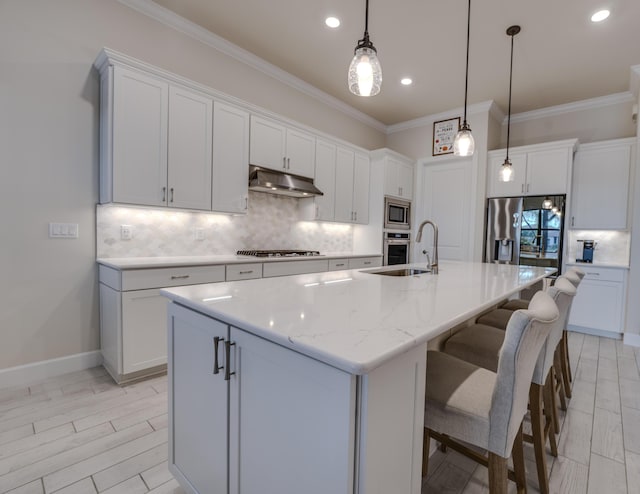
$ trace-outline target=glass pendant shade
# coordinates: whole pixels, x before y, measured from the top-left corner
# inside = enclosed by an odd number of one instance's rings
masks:
[[[549,210],[553,208],[553,203],[549,197],[545,197],[544,201],[542,203],[542,209]]]
[[[514,176],[513,171],[512,164],[508,158],[504,161],[499,174],[499,178],[501,182],[510,182],[514,180]]]
[[[358,47],[351,62],[348,73],[348,82],[349,90],[355,95],[367,97],[376,95],[380,92],[382,83],[382,72],[380,63],[374,47]]]
[[[468,126],[463,125],[455,137],[453,145],[453,149],[454,155],[464,157],[473,155],[475,148],[475,144],[473,136],[471,130]]]

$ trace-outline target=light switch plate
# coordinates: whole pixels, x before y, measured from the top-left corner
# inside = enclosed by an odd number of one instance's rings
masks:
[[[49,238],[78,238],[79,234],[79,225],[75,223],[64,223],[50,222],[49,225]]]

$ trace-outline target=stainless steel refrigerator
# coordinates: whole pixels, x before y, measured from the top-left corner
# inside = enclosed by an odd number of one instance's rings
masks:
[[[485,261],[492,263],[518,264],[560,268],[562,260],[564,225],[564,209],[566,196],[561,195],[553,196],[536,196],[501,198],[489,198],[487,204],[485,254]]]

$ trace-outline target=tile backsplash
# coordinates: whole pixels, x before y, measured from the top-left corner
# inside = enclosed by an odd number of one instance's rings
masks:
[[[97,258],[213,255],[230,255],[241,249],[310,249],[324,252],[353,252],[353,227],[346,224],[300,221],[298,207],[299,200],[284,196],[249,191],[249,208],[246,215],[228,215],[212,213],[162,209],[141,208],[117,205],[98,205],[96,213],[97,237]],[[131,240],[121,240],[121,225],[131,225],[132,236]],[[201,240],[196,239],[197,231],[205,237]]]
[[[602,230],[569,230],[568,235],[568,261],[573,261],[577,258],[582,258],[582,243],[577,242],[579,239],[586,240],[593,240],[597,242],[594,253],[593,258],[594,263],[598,263],[624,265],[628,265],[630,258],[630,234],[626,231]]]

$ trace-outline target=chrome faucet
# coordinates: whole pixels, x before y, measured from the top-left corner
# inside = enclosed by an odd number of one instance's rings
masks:
[[[434,240],[433,253],[433,261],[428,260],[428,264],[427,269],[430,269],[432,274],[438,274],[438,227],[433,221],[429,220],[424,220],[418,228],[418,233],[416,239],[417,244],[421,241],[423,229],[426,224],[430,224],[433,228],[434,233],[433,242]]]

